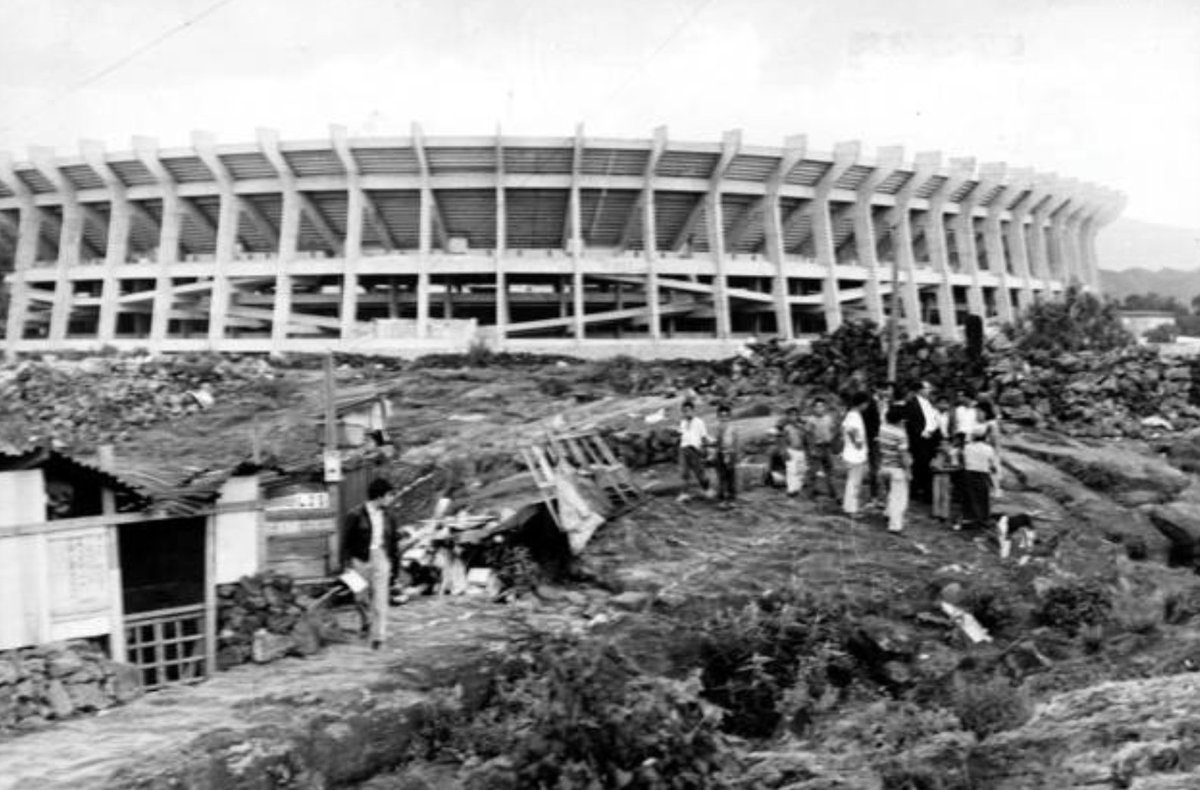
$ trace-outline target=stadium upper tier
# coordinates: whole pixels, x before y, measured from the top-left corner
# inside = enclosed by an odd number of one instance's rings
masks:
[[[7,272],[6,350],[13,352],[110,346],[151,350],[304,351],[331,349],[415,353],[464,348],[476,341],[511,350],[556,350],[575,354],[720,355],[748,336],[797,337],[829,329],[854,316],[882,320],[894,293],[906,331],[956,334],[967,313],[1005,321],[1036,299],[1076,283],[1096,288],[1095,234],[1119,213],[1124,198],[1109,189],[1021,169],[923,153],[908,161],[897,147],[864,158],[857,143],[841,143],[830,153],[810,151],[799,135],[776,147],[748,146],[733,131],[714,143],[675,142],[660,128],[648,139],[474,137],[426,139],[416,126],[407,138],[350,138],[337,126],[327,141],[283,142],[266,130],[252,144],[220,145],[198,132],[187,149],[159,149],[153,140],[135,137],[133,153],[114,154],[88,143],[75,158],[36,148],[25,163],[0,154],[0,268]]]

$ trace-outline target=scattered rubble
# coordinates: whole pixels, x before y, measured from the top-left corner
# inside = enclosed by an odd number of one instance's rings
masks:
[[[218,636],[217,667],[223,670],[246,662],[267,663],[289,655],[307,656],[316,653],[324,643],[343,641],[341,628],[327,607],[319,605],[320,599],[300,589],[290,577],[273,572],[244,577],[234,584],[218,585]]]
[[[100,444],[118,442],[145,427],[194,414],[232,397],[250,401],[257,395],[273,405],[292,389],[265,358],[189,354],[157,357],[133,356],[98,356],[73,359],[46,357],[0,368],[0,440],[21,449],[41,443],[60,449],[92,451]]]
[[[137,669],[131,665],[110,661],[99,647],[81,640],[48,644],[36,647],[0,652],[0,731],[36,729],[52,719],[65,719],[79,714],[94,713],[128,702],[142,694],[142,686]]]

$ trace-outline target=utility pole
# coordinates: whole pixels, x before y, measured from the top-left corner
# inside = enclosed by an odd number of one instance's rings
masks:
[[[330,552],[332,571],[339,567],[344,559],[339,556],[340,545],[339,528],[341,520],[340,505],[340,486],[342,478],[341,461],[338,445],[336,393],[333,352],[326,353],[324,361],[324,446],[323,451],[324,481],[327,485],[329,500],[329,507],[334,517],[334,527],[331,537]]]
[[[892,400],[896,398],[898,339],[898,288],[899,284],[898,263],[898,257],[895,252],[893,228],[888,228],[889,248],[891,255],[891,291],[889,303],[888,324],[887,371],[887,381],[890,388]]]

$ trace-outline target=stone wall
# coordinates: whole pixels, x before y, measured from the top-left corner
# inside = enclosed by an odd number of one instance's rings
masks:
[[[0,731],[34,729],[49,721],[97,712],[129,701],[141,695],[142,691],[138,669],[132,665],[113,662],[97,647],[87,642],[72,641],[0,652]]]

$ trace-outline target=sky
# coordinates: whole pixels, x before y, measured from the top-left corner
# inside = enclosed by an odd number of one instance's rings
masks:
[[[1126,217],[1200,229],[1200,0],[577,0],[0,0],[0,148],[25,161],[30,146],[49,146],[72,155],[83,139],[102,140],[110,150],[129,150],[132,135],[154,136],[163,148],[187,146],[193,130],[212,131],[220,142],[253,142],[257,127],[276,128],[284,139],[326,138],[330,124],[344,124],[353,135],[407,135],[416,121],[428,136],[493,134],[567,136],[582,122],[585,135],[648,138],[656,126],[667,125],[671,139],[717,141],[726,130],[741,129],[744,144],[780,145],[786,135],[806,134],[810,150],[829,151],[837,141],[860,140],[868,157],[880,146],[903,145],[908,156],[933,150],[1104,184],[1127,194]]]

